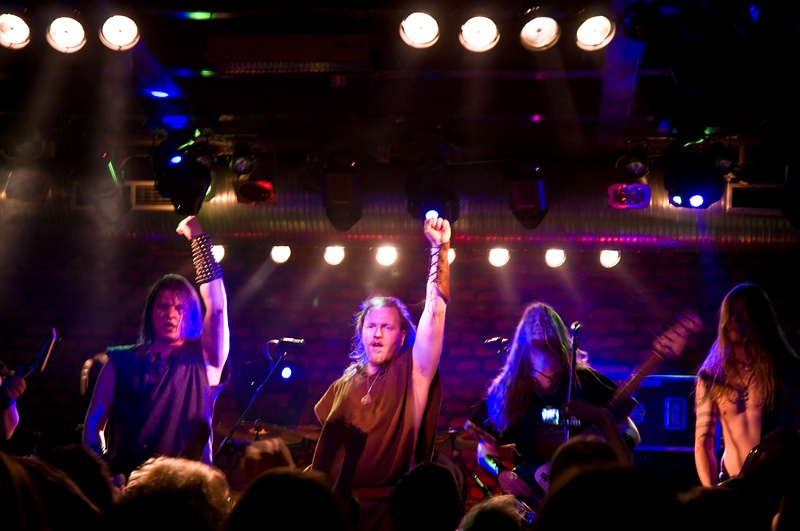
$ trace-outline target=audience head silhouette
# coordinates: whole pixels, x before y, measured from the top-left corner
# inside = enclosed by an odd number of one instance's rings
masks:
[[[199,461],[184,458],[160,456],[148,460],[131,473],[123,495],[123,499],[138,497],[145,494],[164,493],[171,493],[186,500],[209,524],[212,529],[221,529],[231,509],[231,495],[227,479],[223,472],[219,469]]]
[[[287,466],[278,466],[265,471],[251,482],[241,495],[232,510],[227,521],[226,531],[251,531],[255,522],[268,518],[278,521],[295,521],[305,529],[324,529],[328,531],[344,531],[348,529],[344,513],[337,503],[332,490],[332,482],[327,474],[311,469],[305,470]]]
[[[394,487],[389,498],[389,512],[394,531],[414,531],[427,530],[454,531],[465,512],[465,501],[455,476],[452,471],[443,464],[436,462],[422,462],[406,472]]]
[[[458,526],[458,531],[517,531],[531,529],[531,525],[526,522],[518,507],[518,499],[512,495],[506,494],[484,499],[472,506],[462,518]]]

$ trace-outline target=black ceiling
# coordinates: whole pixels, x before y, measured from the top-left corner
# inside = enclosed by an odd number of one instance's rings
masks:
[[[303,180],[318,181],[318,168],[339,155],[362,161],[364,194],[392,197],[410,173],[432,164],[461,168],[444,177],[465,196],[493,195],[506,164],[524,160],[564,166],[586,160],[586,168],[573,172],[597,180],[629,144],[643,142],[656,158],[676,135],[706,130],[737,145],[765,145],[781,157],[792,147],[797,110],[793,81],[797,73],[798,32],[793,7],[784,2],[669,0],[637,3],[636,34],[623,27],[632,2],[614,0],[607,4],[618,24],[615,40],[607,48],[593,52],[580,51],[565,32],[555,47],[540,53],[524,50],[515,35],[527,3],[512,1],[487,2],[503,33],[497,48],[482,54],[467,52],[457,41],[456,32],[468,11],[468,2],[427,2],[437,15],[443,36],[431,50],[413,50],[401,42],[397,30],[409,2],[264,2],[271,7],[253,9],[250,2],[136,2],[142,40],[128,52],[110,52],[91,36],[85,49],[70,55],[55,53],[36,32],[25,49],[0,49],[0,103],[2,155],[9,167],[27,148],[68,159],[109,150],[119,159],[146,155],[164,136],[152,118],[165,110],[140,93],[155,78],[171,80],[182,92],[175,109],[189,113],[222,158],[238,139],[252,143],[262,156],[293,170],[283,184],[286,200],[305,190]],[[578,15],[582,2],[559,2],[559,15],[565,22]],[[180,15],[188,10],[213,12],[211,20],[187,20]],[[506,226],[476,228],[484,236]],[[30,10],[40,20],[46,19],[46,10]],[[653,223],[664,223],[660,212],[651,216]],[[301,215],[307,205],[291,206]],[[84,15],[100,8],[83,6]],[[69,175],[80,181],[80,170]]]

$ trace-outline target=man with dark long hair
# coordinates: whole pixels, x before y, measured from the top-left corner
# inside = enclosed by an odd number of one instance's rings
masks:
[[[230,343],[226,293],[221,270],[213,256],[210,239],[195,216],[188,216],[178,225],[177,232],[191,241],[194,265],[199,291],[183,276],[168,273],[152,285],[146,301],[138,343],[107,348],[108,359],[98,376],[84,422],[83,443],[108,460],[114,474],[128,476],[138,465],[155,456],[184,457],[212,464],[212,420],[215,401],[230,376],[228,357]]]
[[[513,494],[535,511],[543,500],[549,486],[549,462],[555,452],[566,440],[565,428],[580,431],[591,426],[598,429],[613,449],[620,462],[632,462],[631,450],[640,440],[638,430],[627,414],[605,408],[617,389],[616,383],[589,366],[586,352],[579,350],[573,352],[570,331],[554,308],[543,302],[533,302],[527,305],[518,324],[503,366],[488,388],[486,396],[478,405],[467,426],[480,437],[477,453],[478,463],[496,479],[504,494]],[[514,447],[513,468],[505,466],[509,456],[501,454],[501,447]],[[544,417],[542,411],[551,408],[559,413],[558,420]],[[633,403],[628,399],[623,406],[632,407]],[[571,370],[574,357],[575,367]]]

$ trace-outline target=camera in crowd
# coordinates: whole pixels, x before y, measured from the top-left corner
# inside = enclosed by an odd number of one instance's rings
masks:
[[[567,415],[563,409],[548,406],[541,409],[541,416],[543,424],[553,426],[579,427],[581,423],[576,417]]]

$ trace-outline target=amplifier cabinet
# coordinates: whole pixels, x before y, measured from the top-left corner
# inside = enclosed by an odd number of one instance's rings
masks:
[[[630,416],[639,429],[642,440],[635,450],[648,451],[681,452],[693,452],[695,423],[694,404],[694,393],[695,375],[651,375],[644,378],[634,395],[638,404]]]

